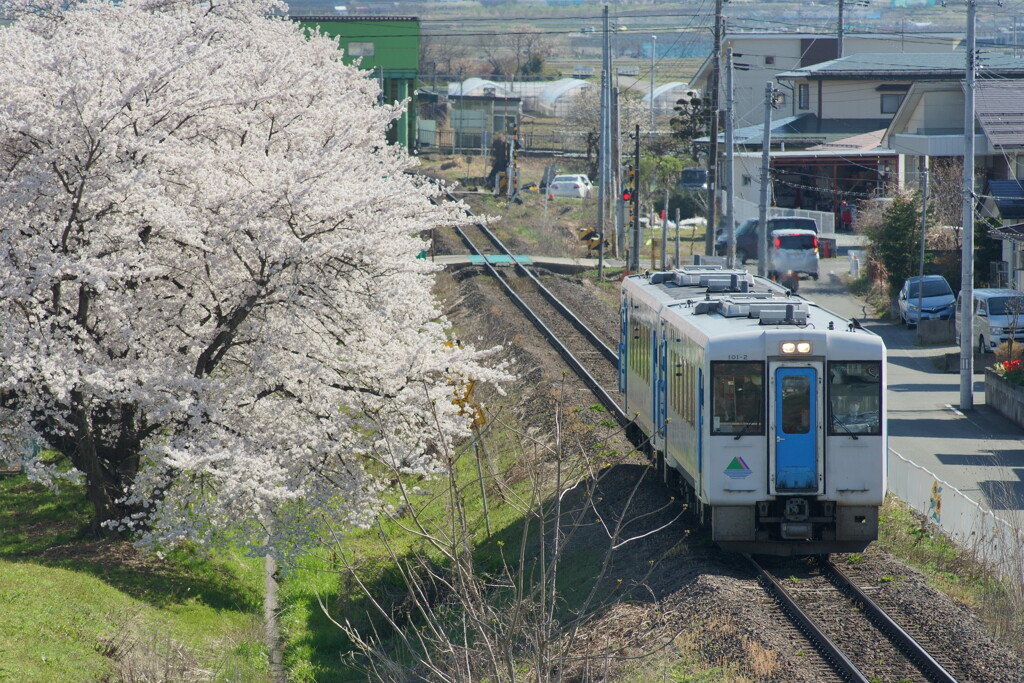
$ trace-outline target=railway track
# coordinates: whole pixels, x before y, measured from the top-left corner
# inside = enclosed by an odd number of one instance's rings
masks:
[[[621,425],[626,426],[630,422],[622,408],[617,389],[618,358],[616,352],[550,291],[526,265],[517,261],[511,251],[483,224],[475,223],[470,226],[454,228],[457,234],[470,253],[484,258],[481,265],[498,281],[507,294]],[[508,266],[497,267],[489,256],[502,256],[508,259]],[[509,278],[509,265],[513,270],[513,276]]]
[[[773,557],[768,569],[751,557],[746,556],[754,569],[758,581],[777,603],[789,619],[830,665],[841,680],[862,683],[881,680],[898,681],[930,681],[934,683],[955,683],[956,679],[904,629],[894,621],[832,563],[820,558],[812,564],[797,564],[792,560],[779,561]]]
[[[903,628],[898,625],[832,563],[820,558],[812,564],[795,564],[792,559],[769,558],[770,563],[788,563],[766,569],[748,555],[759,583],[787,616],[790,622],[779,629],[792,632],[791,638],[806,638],[815,652],[808,654],[804,663],[820,681],[923,681],[955,683],[956,678]],[[486,258],[482,264],[516,304],[623,426],[630,422],[621,408],[617,389],[618,379],[617,354],[544,286],[527,265],[516,262],[513,255],[487,227],[478,223],[455,230],[470,253],[482,256],[499,255],[507,257],[509,265],[498,268]]]

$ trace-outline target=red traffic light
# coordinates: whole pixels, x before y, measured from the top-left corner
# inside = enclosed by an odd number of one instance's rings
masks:
[[[631,200],[632,198],[632,190],[630,189],[624,189],[623,192],[622,196],[622,200],[627,202]]]

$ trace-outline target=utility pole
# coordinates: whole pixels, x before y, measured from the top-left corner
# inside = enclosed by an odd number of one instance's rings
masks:
[[[712,57],[712,66],[710,87],[711,91],[711,117],[709,137],[707,188],[707,229],[705,237],[705,255],[713,255],[714,241],[714,233],[717,222],[717,215],[715,199],[716,195],[716,169],[718,150],[718,135],[720,58],[722,38],[722,10],[723,0],[715,0],[714,43]]]
[[[961,331],[960,396],[960,411],[973,409],[973,385],[974,347],[972,314],[974,305],[973,286],[974,269],[973,264],[974,240],[974,159],[975,150],[974,137],[975,122],[974,99],[976,60],[976,38],[975,34],[976,12],[976,0],[967,0],[967,13],[966,80],[964,112],[964,140],[962,226]]]
[[[734,143],[734,117],[733,48],[727,48],[727,76],[725,132],[726,158],[726,173],[725,186],[727,193],[727,198],[725,216],[725,231],[727,239],[727,265],[730,269],[736,266],[735,210],[734,193],[734,159],[733,155]]]
[[[604,253],[603,244],[604,238],[606,191],[608,186],[606,169],[607,153],[607,126],[608,100],[605,86],[608,76],[607,72],[602,68],[601,78],[600,111],[598,186],[597,235],[598,239],[598,281],[603,280],[603,257]]]
[[[630,270],[634,272],[639,271],[640,256],[639,258],[641,241],[639,227],[639,203],[638,199],[639,195],[640,173],[640,125],[636,124],[633,138],[635,143],[634,164],[635,182],[633,186],[633,193],[631,199],[634,209],[633,214],[632,237],[633,246],[630,256],[631,265]]]
[[[599,144],[599,157],[598,220],[597,232],[598,242],[598,282],[603,279],[605,227],[605,209],[607,202],[607,190],[610,185],[609,178],[610,141],[609,130],[611,120],[610,91],[611,75],[609,71],[609,8],[605,4],[603,12],[603,46],[600,103],[601,101]]]
[[[842,58],[844,55],[844,0],[838,0],[838,11],[837,34],[837,58]]]
[[[623,183],[621,178],[622,162],[620,109],[619,104],[619,87],[614,87],[612,91],[612,110],[613,114],[612,129],[613,159],[609,160],[614,163],[615,179],[614,195],[617,199],[622,196]],[[627,252],[625,237],[625,207],[619,201],[615,202],[616,209],[614,222],[615,228],[614,241],[614,256],[619,257]]]
[[[929,191],[928,164],[928,156],[920,156],[919,161],[919,169],[921,178],[922,192],[921,231],[918,282],[918,300],[917,305],[919,318],[915,333],[917,342],[921,342],[921,318],[923,291],[924,264],[926,240],[928,195]]]
[[[767,247],[767,212],[769,196],[770,179],[769,175],[770,159],[771,124],[771,115],[774,91],[772,81],[767,81],[765,92],[765,102],[764,125],[762,141],[762,159],[758,232],[758,251],[756,255],[758,263],[758,275],[762,277],[766,276]]]
[[[653,136],[655,125],[654,101],[655,79],[656,57],[656,46],[657,36],[652,34],[652,48],[651,57],[650,80],[650,108],[650,119],[649,136]]]

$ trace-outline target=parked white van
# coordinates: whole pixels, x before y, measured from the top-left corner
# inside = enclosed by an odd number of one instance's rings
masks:
[[[1012,336],[1017,340],[1024,341],[1024,292],[1003,288],[979,288],[974,290],[974,308],[972,320],[973,336],[977,341],[976,348],[980,353],[992,352]],[[960,343],[961,333],[962,309],[961,294],[957,295],[955,322],[956,343]]]

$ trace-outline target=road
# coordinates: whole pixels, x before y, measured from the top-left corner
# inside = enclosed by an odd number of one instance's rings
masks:
[[[895,323],[873,317],[863,301],[848,292],[842,276],[850,271],[848,258],[822,259],[820,281],[803,280],[799,286],[799,293],[842,315],[859,319],[863,325],[883,338],[888,348],[889,447],[926,469],[1005,519],[1020,523],[1024,517],[1024,431],[985,405],[984,367],[994,362],[994,355],[976,356],[973,379],[974,409],[960,412],[960,374],[945,372],[943,360],[946,353],[960,352],[955,345],[922,347],[915,344],[915,332]]]

